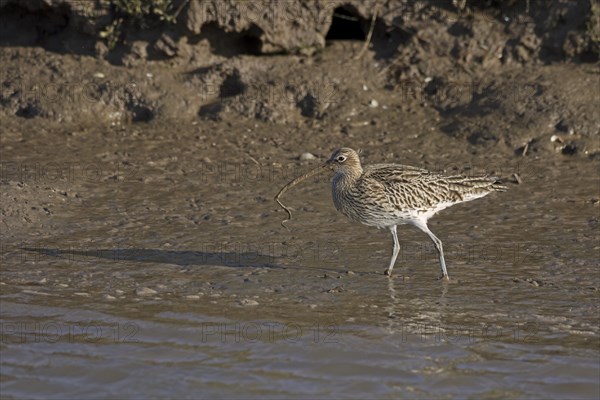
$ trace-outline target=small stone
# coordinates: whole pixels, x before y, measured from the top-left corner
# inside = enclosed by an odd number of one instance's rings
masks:
[[[64,283],[59,283],[58,286],[65,288],[69,287],[69,285]]]
[[[310,303],[309,308],[314,309],[318,307],[316,304],[311,304]]]
[[[200,296],[198,295],[189,295],[185,296],[186,299],[191,300],[199,300],[200,298]]]
[[[317,159],[316,158],[312,153],[306,152],[304,153],[302,153],[299,158],[301,162],[302,161],[306,161],[311,160]]]
[[[93,77],[96,78],[101,79],[105,77],[105,75],[104,74],[100,72],[97,72],[93,74]]]
[[[356,274],[352,271],[349,270],[345,273],[350,276],[352,275],[354,275]]]
[[[378,107],[379,104],[377,100],[373,99],[371,101],[370,99],[369,106],[370,108],[374,108]]]
[[[242,306],[256,306],[260,304],[255,300],[249,299],[243,299],[240,301],[238,301],[238,304]]]
[[[516,47],[517,54],[520,60],[524,62],[528,60],[530,57],[529,51],[524,46],[520,45]]]
[[[550,139],[551,142],[554,142],[563,143],[563,141],[561,137],[557,135],[552,135]]]
[[[77,292],[73,294],[76,296],[87,297],[91,296],[88,294],[90,293],[82,292]]]
[[[143,287],[141,288],[137,288],[135,292],[137,296],[147,296],[157,294],[157,291],[154,290],[147,287]]]
[[[103,298],[106,300],[116,300],[116,297],[113,296],[108,294],[104,294],[106,295],[103,295]]]
[[[119,289],[116,289],[115,292],[115,294],[120,295],[124,294],[124,291]]]

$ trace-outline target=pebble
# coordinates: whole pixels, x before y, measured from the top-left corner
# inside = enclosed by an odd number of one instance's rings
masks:
[[[116,289],[115,292],[115,294],[120,295],[124,294],[124,291],[119,289]]]
[[[137,288],[135,292],[137,296],[147,296],[155,294],[157,294],[157,291],[154,290],[147,287],[143,287],[141,288]]]
[[[373,99],[371,101],[370,99],[369,106],[370,108],[374,108],[378,107],[379,104],[377,100]]]
[[[311,160],[317,159],[316,158],[312,153],[306,152],[304,153],[302,153],[299,158],[301,162],[302,161],[306,161]]]
[[[189,295],[185,296],[186,299],[191,300],[199,300],[200,298],[200,296],[198,295]]]
[[[106,294],[102,297],[106,300],[116,300],[116,297],[113,296],[108,294]]]
[[[244,306],[256,306],[260,304],[255,300],[249,299],[244,299],[240,301],[238,301],[238,303],[239,305]]]
[[[77,292],[73,294],[76,296],[88,297],[90,296],[89,293],[83,292]]]
[[[311,304],[310,303],[309,308],[314,309],[318,307],[317,304]]]
[[[554,142],[563,143],[563,141],[561,137],[557,135],[552,135],[550,139],[551,142]]]
[[[59,283],[58,286],[65,288],[69,287],[69,285],[64,283]]]
[[[355,273],[354,272],[349,270],[349,271],[346,272],[347,275],[355,275]]]
[[[532,280],[528,280],[529,283],[536,287],[539,287],[540,285],[538,281],[533,279]]]

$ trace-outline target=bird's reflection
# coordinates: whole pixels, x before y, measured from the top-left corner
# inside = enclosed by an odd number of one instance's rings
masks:
[[[431,297],[427,297],[417,296],[414,289],[406,285],[401,289],[396,289],[397,282],[395,278],[390,278],[387,283],[388,289],[388,300],[386,308],[386,332],[391,335],[395,335],[400,334],[404,340],[409,332],[427,332],[429,328],[442,326],[448,305],[448,301],[447,296],[449,285],[447,281],[443,280],[441,284],[439,297],[435,300]]]

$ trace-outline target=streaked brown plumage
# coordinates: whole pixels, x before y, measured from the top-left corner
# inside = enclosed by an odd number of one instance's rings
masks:
[[[336,209],[352,220],[380,228],[387,228],[391,231],[394,241],[393,255],[385,273],[390,276],[400,249],[396,231],[397,224],[412,224],[428,234],[437,249],[443,277],[448,278],[443,252],[442,243],[427,227],[427,220],[438,212],[452,205],[480,198],[494,191],[503,191],[507,188],[500,185],[497,178],[484,176],[476,177],[467,177],[458,175],[447,176],[431,172],[424,169],[396,164],[378,164],[362,167],[358,153],[350,148],[342,148],[335,151],[325,165],[335,171],[332,183],[332,196]]]

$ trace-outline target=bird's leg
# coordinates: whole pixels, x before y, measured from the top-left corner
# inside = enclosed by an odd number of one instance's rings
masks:
[[[435,236],[427,226],[427,221],[416,221],[414,226],[416,226],[428,235],[433,242],[438,252],[440,265],[442,270],[442,277],[449,281],[449,277],[447,271],[443,252],[443,248],[441,240]]]
[[[397,257],[400,249],[399,240],[398,242],[397,231],[396,232],[397,225],[393,225],[389,227],[389,228],[392,234],[394,243],[392,258],[391,258],[389,266],[384,272],[385,275],[391,276],[392,271]]]

